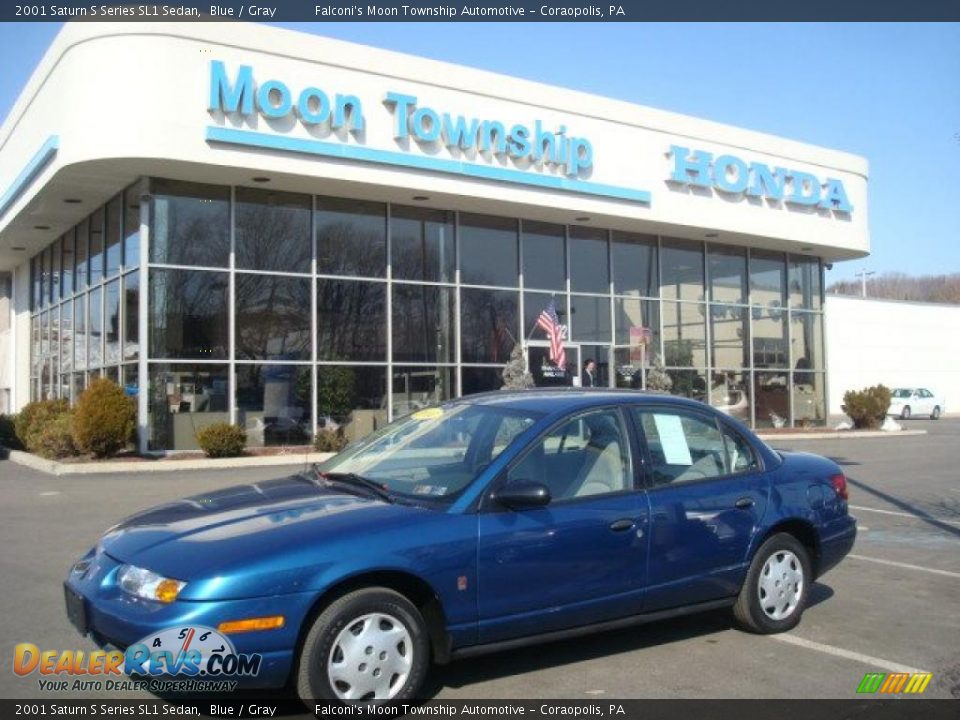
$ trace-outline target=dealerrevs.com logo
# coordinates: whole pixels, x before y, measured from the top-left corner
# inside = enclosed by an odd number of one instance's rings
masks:
[[[124,650],[98,650],[90,652],[79,650],[41,650],[33,643],[21,643],[15,646],[13,669],[17,676],[41,675],[38,681],[41,690],[62,691],[147,689],[153,691],[232,691],[237,685],[235,678],[257,676],[263,657],[259,654],[237,653],[230,639],[212,628],[200,625],[170,628],[151,634],[132,644]],[[141,679],[135,680],[118,679],[122,674]]]

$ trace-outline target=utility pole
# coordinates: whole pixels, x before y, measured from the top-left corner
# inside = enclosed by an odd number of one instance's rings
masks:
[[[866,299],[867,295],[867,277],[875,274],[875,271],[862,270],[854,275],[861,278],[861,297]]]

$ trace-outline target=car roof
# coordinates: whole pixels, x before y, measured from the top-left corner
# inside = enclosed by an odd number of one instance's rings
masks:
[[[493,405],[510,409],[548,414],[573,411],[602,405],[648,403],[668,404],[699,408],[706,407],[703,403],[661,392],[623,389],[591,388],[537,388],[525,390],[500,390],[465,396],[450,403],[455,404]]]

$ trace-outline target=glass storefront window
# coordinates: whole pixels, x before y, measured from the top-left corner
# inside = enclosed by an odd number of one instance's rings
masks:
[[[599,297],[571,295],[571,320],[570,337],[573,342],[584,343],[609,343],[611,339],[611,309],[609,297]]]
[[[311,356],[311,314],[304,311],[311,306],[311,279],[284,276],[254,275],[238,273],[235,279],[235,325],[236,357],[240,359],[261,360],[309,360]]]
[[[705,370],[687,369],[667,369],[666,371],[672,381],[671,394],[698,400],[702,402],[707,402],[707,387],[706,374]]]
[[[453,212],[398,206],[391,206],[390,214],[391,261],[393,278],[399,279],[454,283],[456,263]]]
[[[709,305],[711,329],[711,359],[713,367],[726,368],[747,368],[750,363],[748,349],[750,347],[748,339],[749,333],[748,309],[741,306],[727,305],[714,303]]]
[[[644,389],[643,376],[644,371],[649,371],[652,352],[648,352],[645,359],[641,354],[641,348],[617,347],[613,351],[614,363],[613,373],[614,377],[614,387],[628,389]]]
[[[698,242],[682,240],[664,239],[662,243],[661,272],[661,297],[665,299],[688,300],[699,301],[704,299],[704,265],[703,245]]]
[[[455,332],[456,307],[454,289],[435,286],[394,284],[392,304],[393,361],[412,362],[435,362],[448,363],[456,361]]]
[[[788,392],[789,373],[785,370],[774,372],[758,372],[754,373],[755,422],[756,427],[782,427],[789,424],[790,410],[790,400]]]
[[[102,288],[96,288],[89,293],[89,310],[88,339],[89,367],[93,369],[103,365],[103,350],[104,330],[102,296]]]
[[[710,246],[708,253],[708,268],[710,287],[710,299],[715,302],[745,304],[748,298],[746,253],[745,249]]]
[[[137,364],[127,364],[121,366],[121,380],[125,392],[128,397],[135,398],[139,391],[139,370]]]
[[[88,287],[89,279],[89,263],[88,259],[89,245],[89,220],[85,219],[78,224],[76,231],[76,239],[75,252],[76,256],[75,273],[75,290],[80,293]]]
[[[792,375],[792,394],[794,421],[794,425],[800,427],[824,425],[826,421],[825,406],[826,408],[824,373],[818,372],[795,371]]]
[[[304,195],[240,187],[236,189],[235,230],[236,254],[236,268],[241,269],[310,273],[312,259],[311,222],[312,201],[309,195]]]
[[[59,238],[51,247],[51,301],[55,303],[60,301],[61,294],[61,273],[62,251],[62,242]]]
[[[789,266],[789,301],[790,307],[819,310],[821,306],[821,298],[822,290],[820,262],[815,258],[803,258],[791,256]]]
[[[452,367],[393,366],[391,388],[394,420],[422,408],[450,399],[456,395],[456,369]]]
[[[149,324],[150,358],[215,359],[226,358],[228,349],[228,275],[224,272],[170,269],[151,269],[149,281]]]
[[[72,398],[74,403],[78,399],[86,387],[86,375],[82,372],[72,373],[70,378]]]
[[[47,246],[39,257],[40,263],[40,300],[39,307],[45,308],[49,306],[50,288],[50,274],[51,270],[50,263],[50,250]]]
[[[316,197],[317,272],[321,274],[367,277],[384,277],[386,273],[386,206],[382,203],[326,197]]]
[[[786,268],[783,254],[755,250],[751,251],[750,264],[750,304],[766,307],[783,307],[785,303],[786,276]]]
[[[226,187],[170,180],[154,179],[152,183],[150,210],[150,261],[156,263],[191,266],[226,267],[229,261],[230,190]]]
[[[36,315],[31,318],[31,369],[30,374],[33,379],[39,375],[40,364],[42,356],[42,346],[41,342],[42,332],[42,321],[40,315]]]
[[[655,297],[658,295],[657,257],[657,240],[656,236],[613,231],[611,245],[614,292],[620,295]]]
[[[100,207],[90,216],[89,225],[89,254],[88,258],[89,282],[91,286],[97,286],[103,278],[104,266],[104,248],[105,216],[104,208]]]
[[[518,313],[518,295],[517,291],[464,288],[461,292],[461,352],[463,361],[473,363],[507,363],[516,341],[519,330]]]
[[[752,328],[753,366],[757,368],[789,368],[789,360],[786,311],[778,305],[756,306],[751,308]]]
[[[472,367],[464,366],[461,371],[462,396],[465,396],[490,391],[499,390],[503,385],[502,373],[504,368],[496,367]]]
[[[228,366],[216,364],[176,364],[163,363],[149,365],[149,434],[148,445],[151,450],[197,450],[196,431],[209,424],[216,422],[229,422],[228,381]]]
[[[619,345],[631,345],[631,328],[635,328],[633,335],[634,339],[640,337],[639,329],[646,328],[650,334],[650,340],[647,346],[648,352],[660,354],[660,333],[659,302],[642,300],[630,298],[614,298],[615,334],[614,342]]]
[[[697,303],[662,302],[663,326],[664,365],[675,367],[706,367],[706,354],[705,305]]]
[[[124,192],[123,207],[124,264],[127,269],[139,267],[140,251],[140,198],[143,193],[143,183],[136,183]]]
[[[524,308],[523,338],[534,340],[546,340],[546,332],[537,326],[537,321],[552,299],[555,303],[557,313],[561,324],[569,325],[567,313],[567,295],[559,294],[536,292],[523,292]]]
[[[728,370],[716,370],[711,373],[710,404],[717,409],[747,424],[750,424],[750,406],[749,373],[739,372]]]
[[[386,368],[381,366],[320,365],[317,369],[317,429],[342,430],[347,439],[351,441],[361,438],[381,428],[388,423],[387,398],[387,381]]]
[[[460,243],[460,277],[462,283],[476,285],[494,285],[508,287],[517,287],[519,278],[518,257],[518,234],[517,221],[513,219],[471,214],[461,214],[459,227]]]
[[[118,279],[105,285],[105,364],[113,365],[121,362],[120,349],[120,283]]]
[[[74,300],[73,305],[74,309],[73,313],[74,335],[75,346],[74,355],[74,362],[77,370],[84,370],[88,368],[87,351],[88,342],[87,335],[87,319],[86,315],[87,295],[80,295]]]
[[[317,335],[318,359],[323,360],[368,361],[386,361],[386,284],[381,282],[319,279],[317,283]]]
[[[795,370],[822,370],[825,366],[823,354],[822,331],[822,316],[818,313],[791,311],[791,350]]]
[[[68,298],[73,294],[74,288],[75,235],[74,229],[70,229],[62,238],[62,272],[61,276],[62,298]]]
[[[571,290],[575,292],[602,293],[609,293],[609,268],[607,231],[577,226],[572,226],[570,230],[570,268]]]
[[[248,445],[257,447],[280,445],[300,445],[309,444],[312,434],[311,405],[312,392],[311,371],[308,366],[238,364],[236,368],[237,424],[246,429]]]
[[[139,295],[140,289],[139,272],[132,272],[124,276],[123,283],[124,323],[123,348],[123,361],[139,359]]]
[[[564,226],[525,220],[521,222],[524,287],[549,290],[564,291],[566,286],[565,239]]]
[[[122,236],[123,208],[123,197],[121,193],[109,201],[106,207],[106,278],[112,278],[120,272],[122,261],[123,240]]]

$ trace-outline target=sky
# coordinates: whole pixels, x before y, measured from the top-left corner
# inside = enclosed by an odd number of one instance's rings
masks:
[[[479,68],[717,121],[862,155],[870,164],[868,191],[871,254],[869,258],[835,264],[826,281],[850,279],[860,270],[918,275],[960,272],[960,24],[638,23],[276,23],[300,30]],[[57,23],[0,23],[0,116],[5,117],[59,28]]]

